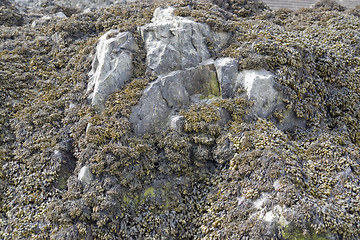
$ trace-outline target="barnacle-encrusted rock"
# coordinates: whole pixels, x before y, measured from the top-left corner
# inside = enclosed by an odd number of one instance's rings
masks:
[[[89,73],[90,81],[88,85],[87,92],[90,93],[89,98],[92,104],[97,110],[102,111],[104,107],[104,104],[109,94],[113,93],[119,89],[129,80],[132,75],[133,69],[133,53],[139,49],[135,42],[133,36],[130,32],[120,32],[117,30],[110,30],[101,37],[100,38],[96,50],[96,54],[92,66],[91,72]]]
[[[45,26],[51,20],[58,20],[65,19],[68,17],[62,12],[57,12],[56,14],[48,15],[44,16],[39,19],[34,20],[31,25],[34,29],[37,26]]]
[[[209,27],[205,24],[195,22],[189,19],[181,17],[173,16],[174,8],[170,7],[165,9],[160,8],[156,9],[151,23],[140,28],[141,34],[145,42],[145,46],[147,51],[147,67],[159,74],[181,69],[192,67],[194,67],[201,62],[210,58],[210,53],[206,44],[205,38],[210,38],[215,40],[217,48],[221,46],[228,40],[228,35],[219,33],[212,34]]]
[[[160,1],[140,1],[136,4],[117,5],[100,10],[64,12],[67,18],[51,18],[32,27],[31,23],[45,15],[60,11],[47,7],[53,3],[49,1],[36,10],[20,11],[24,21],[0,25],[0,239],[275,239],[343,239],[356,240],[360,238],[360,156],[360,102],[359,97],[360,61],[359,57],[360,21],[358,8],[351,11],[325,6],[311,9],[270,11],[259,1],[252,0],[232,1],[192,1],[174,0],[171,5],[175,8],[174,14],[209,26],[213,32],[203,39],[213,60],[198,63],[193,67],[157,75],[146,69],[146,48],[137,28],[150,23],[155,8],[171,4]],[[85,98],[93,54],[98,38],[111,29],[132,33],[139,49],[134,55],[134,77],[119,90],[109,95],[101,115],[88,104]],[[263,69],[273,74],[274,88],[281,96],[283,103],[265,118],[248,117],[252,112],[246,89],[237,80],[238,72]],[[129,120],[133,107],[139,104],[144,88],[156,85],[159,102],[164,101],[170,114],[158,132],[135,136]],[[162,86],[160,79],[173,75],[190,76],[187,72],[201,72],[200,65],[207,69],[209,76],[204,83],[216,75],[216,91],[209,95],[204,89],[198,94],[190,95],[184,80]],[[296,119],[306,119],[306,128],[281,128],[290,112]],[[223,48],[212,37],[215,31],[231,31],[231,38]],[[90,184],[80,181],[77,176],[82,166],[89,166],[94,177]],[[151,102],[145,112],[151,114],[155,104]],[[13,15],[7,14],[5,19],[11,19]]]
[[[11,6],[10,2],[6,1],[5,1],[1,3],[0,8],[0,25],[9,26],[13,26],[20,25],[22,24],[24,20],[22,15],[16,7],[12,6]]]

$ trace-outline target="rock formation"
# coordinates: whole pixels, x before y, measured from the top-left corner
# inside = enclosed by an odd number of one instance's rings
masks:
[[[208,25],[195,22],[193,20],[186,18],[174,16],[174,8],[170,7],[165,9],[160,8],[156,9],[151,23],[139,28],[145,42],[145,46],[147,51],[147,65],[150,70],[154,71],[158,74],[194,67],[200,63],[210,58],[210,54],[206,44],[206,38],[211,40],[216,39],[216,43],[215,46],[220,47],[225,44],[229,36],[225,33],[218,33],[212,34]]]
[[[118,90],[129,80],[132,75],[133,69],[133,54],[138,48],[131,33],[127,32],[120,32],[116,30],[110,30],[99,39],[96,50],[96,54],[92,66],[91,72],[89,73],[90,81],[88,85],[87,92],[90,93],[89,98],[92,104],[97,110],[102,111],[106,100],[109,95],[110,94]]]
[[[55,6],[56,1],[28,1],[35,6],[30,9],[4,1],[0,5],[0,239],[187,239],[359,239],[360,149],[360,99],[359,8],[346,10],[329,1],[321,1],[315,8],[296,11],[284,10],[273,11],[259,1],[182,1],[139,1],[135,4],[119,4],[101,9],[88,6],[77,9]],[[91,1],[81,0],[71,4],[86,4]],[[97,1],[101,5],[107,1]]]

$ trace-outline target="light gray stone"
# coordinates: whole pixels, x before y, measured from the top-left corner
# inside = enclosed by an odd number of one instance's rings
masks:
[[[237,89],[236,85],[239,84],[245,89],[248,99],[253,101],[253,105],[250,110],[249,113],[250,116],[265,118],[272,114],[276,110],[282,111],[283,115],[281,122],[277,122],[277,127],[282,130],[291,129],[295,127],[302,127],[302,128],[306,126],[306,119],[297,117],[293,111],[289,109],[285,109],[283,101],[284,97],[282,92],[279,91],[274,88],[275,83],[274,76],[272,73],[263,69],[258,70],[244,70],[239,73],[236,84],[234,89]]]
[[[88,184],[92,183],[91,182],[94,178],[93,174],[91,172],[90,168],[87,166],[83,166],[85,167],[82,167],[78,175],[78,179],[82,182]]]
[[[280,96],[278,91],[274,87],[274,75],[270,72],[263,69],[258,70],[244,70],[239,73],[237,81],[241,84],[246,91],[247,96],[249,100],[253,100],[254,104],[252,107],[252,111],[256,116],[261,117],[266,117],[270,115],[281,102]]]
[[[171,116],[169,121],[168,124],[170,129],[176,131],[180,132],[183,131],[184,125],[184,118],[183,116],[173,115],[175,116]]]
[[[151,23],[140,28],[141,34],[145,42],[147,53],[147,65],[149,69],[154,71],[159,74],[191,67],[194,67],[205,60],[211,58],[205,41],[205,37],[210,35],[210,28],[205,24],[198,23],[186,18],[181,17],[177,17],[173,15],[174,8],[170,7],[165,9],[160,8],[156,9]]]
[[[112,93],[120,89],[130,78],[133,72],[133,52],[137,51],[138,49],[132,34],[129,32],[120,32],[117,30],[110,30],[101,37],[100,38],[96,48],[96,52],[94,60],[92,64],[92,69],[89,74],[90,78],[90,81],[88,85],[87,92],[92,105],[100,112],[103,110],[106,99]]]
[[[217,69],[217,74],[220,84],[222,97],[226,99],[227,98],[233,98],[236,90],[235,87],[236,80],[238,76],[238,62],[236,59],[232,58],[220,58],[215,61],[216,71]]]
[[[137,106],[134,107],[130,117],[130,121],[133,125],[136,134],[143,134],[147,132],[162,129],[169,125],[168,123],[172,114],[189,105],[191,101],[191,96],[195,95],[199,95],[203,98],[206,98],[210,96],[220,96],[220,90],[215,67],[213,64],[205,64],[194,68],[190,68],[183,70],[174,71],[167,74],[160,75],[157,80],[150,84],[145,90]]]
[[[51,19],[56,19],[58,20],[67,19],[66,15],[62,12],[58,12],[58,13],[44,16],[39,19],[35,20],[31,23],[32,28],[35,28],[37,26],[43,26],[47,24]]]

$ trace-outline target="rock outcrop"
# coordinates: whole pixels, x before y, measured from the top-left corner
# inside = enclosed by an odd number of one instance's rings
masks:
[[[134,125],[135,132],[138,134],[142,134],[154,130],[158,130],[166,127],[171,114],[176,114],[179,110],[188,106],[193,99],[197,99],[206,98],[210,96],[220,96],[220,91],[215,66],[212,64],[204,64],[194,68],[190,68],[183,70],[175,71],[162,75],[146,89],[145,90],[137,106],[133,108],[133,111],[130,120]]]
[[[96,54],[92,66],[91,72],[89,73],[90,79],[87,90],[92,105],[100,112],[103,110],[105,101],[107,99],[108,95],[116,91],[128,81],[132,75],[133,70],[133,66],[132,62],[133,58],[133,52],[137,51],[138,47],[134,40],[133,35],[129,32],[120,32],[117,30],[110,30],[100,38],[96,50]]]
[[[273,112],[276,107],[281,103],[280,93],[274,88],[274,75],[271,73],[263,69],[258,70],[244,70],[238,74],[238,81],[245,90],[247,96],[249,100],[253,100],[254,102],[252,109],[253,114],[259,117],[266,117]]]
[[[151,22],[154,8],[168,3],[143,1],[136,4],[119,4],[105,9],[67,11],[46,5],[44,8],[17,11],[0,4],[0,239],[360,239],[360,60],[358,46],[360,20],[358,12],[330,10],[323,7],[292,12],[270,11],[257,1],[176,1],[174,15]],[[188,58],[180,59],[173,69],[147,67],[145,41],[139,41],[137,27],[168,21],[190,21],[203,25],[205,32],[190,36],[208,52],[205,60],[189,41],[189,52],[196,54],[193,63]],[[129,49],[126,45],[119,48],[122,52],[108,50],[102,66],[98,57],[95,61],[90,85],[88,74],[91,71],[92,54],[95,55],[94,39],[99,38],[110,29],[120,29],[103,40],[115,40],[116,36],[132,32],[140,51]],[[120,90],[115,85],[119,75],[132,75],[120,64],[129,61],[133,53],[133,74]],[[103,94],[95,109],[85,100],[88,94]],[[211,31],[231,31],[231,37],[223,48],[218,44],[225,35]],[[185,47],[186,45],[171,45],[177,37],[161,37],[160,45],[168,41],[170,46]],[[53,13],[63,12],[65,16],[40,19]],[[159,61],[167,61],[172,53],[162,55]],[[144,35],[155,37],[155,32],[144,32]],[[17,22],[16,11],[24,21]],[[306,128],[292,128],[304,123]],[[211,30],[207,37],[207,23]],[[118,59],[121,53],[126,60]],[[95,93],[96,88],[104,91]]]
[[[216,42],[215,46],[220,47],[225,44],[230,34],[220,33],[212,34],[208,25],[196,22],[191,19],[173,16],[174,8],[170,7],[165,9],[160,8],[156,9],[151,23],[140,28],[141,34],[145,42],[145,46],[147,51],[147,65],[149,69],[159,74],[191,67],[194,67],[200,63],[210,58],[211,56],[206,44],[206,39],[208,39]]]

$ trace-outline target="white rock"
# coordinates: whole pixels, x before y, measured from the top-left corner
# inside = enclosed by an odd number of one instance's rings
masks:
[[[91,172],[89,167],[87,166],[83,166],[85,167],[82,167],[78,175],[78,179],[82,182],[88,184],[92,183],[91,182],[94,178],[93,174]]]
[[[31,25],[33,28],[39,25],[42,25],[47,24],[48,21],[52,19],[56,19],[60,20],[65,19],[68,17],[62,12],[57,12],[56,14],[48,15],[44,16],[41,18],[33,21]]]
[[[168,124],[170,129],[172,129],[172,130],[180,132],[183,131],[184,123],[184,117],[182,116],[174,115],[176,116],[171,116]]]
[[[56,13],[52,16],[59,18],[65,18],[66,20],[67,16],[62,12],[58,12]]]
[[[133,70],[133,66],[132,62],[133,58],[133,52],[138,50],[138,46],[136,44],[132,34],[129,32],[120,32],[117,30],[110,30],[100,38],[96,50],[96,54],[92,65],[92,69],[89,74],[90,78],[90,81],[88,85],[87,92],[92,105],[100,112],[103,110],[106,99],[112,93],[118,90],[129,80],[132,75]]]
[[[281,207],[280,205],[275,205],[272,210],[269,211],[261,218],[267,222],[275,222],[279,224],[279,225],[283,227],[288,225],[289,223],[286,219],[284,215],[284,213],[286,209],[285,207]]]

